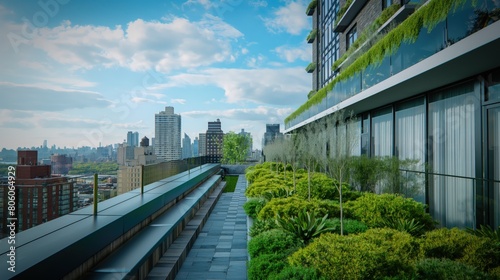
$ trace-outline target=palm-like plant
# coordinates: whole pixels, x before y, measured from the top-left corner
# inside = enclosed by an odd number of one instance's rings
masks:
[[[325,232],[330,232],[335,230],[332,228],[326,227],[326,221],[328,217],[328,213],[322,218],[316,218],[314,212],[310,213],[305,211],[300,211],[297,217],[292,217],[288,219],[282,218],[279,214],[276,220],[276,224],[284,230],[289,232],[293,234],[302,241],[307,244],[311,239],[317,237]]]
[[[414,236],[420,236],[424,231],[424,225],[414,219],[408,220],[410,219],[398,218],[391,218],[393,219],[388,219],[383,222],[382,225],[383,226],[394,229],[399,231],[406,232]]]
[[[491,227],[488,225],[481,225],[480,228],[475,230],[467,227],[466,231],[477,236],[489,238],[498,242],[500,242],[500,226],[495,230]]]

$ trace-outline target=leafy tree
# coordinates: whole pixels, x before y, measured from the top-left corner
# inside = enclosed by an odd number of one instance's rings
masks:
[[[237,134],[234,132],[230,132],[226,134],[225,133],[224,137],[222,149],[223,156],[222,163],[226,163],[231,164],[241,163],[245,161],[247,156],[247,152],[250,147],[250,140],[248,136],[244,135]]]

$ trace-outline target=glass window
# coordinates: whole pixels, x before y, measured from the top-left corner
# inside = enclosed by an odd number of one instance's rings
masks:
[[[374,113],[372,119],[372,136],[371,151],[373,156],[392,156],[393,152],[393,116],[391,107],[387,107]]]
[[[346,41],[346,50],[354,43],[357,38],[357,27],[355,24],[348,32],[346,36],[347,36]]]
[[[434,218],[444,227],[474,227],[475,220],[474,187],[474,181],[470,179],[458,178],[444,175],[450,175],[469,177],[475,177],[476,120],[478,113],[479,103],[474,90],[474,83],[470,82],[464,85],[458,86],[430,96],[428,128],[429,138],[429,164],[432,172],[443,175],[434,175],[429,178],[430,187],[429,194],[430,211]]]
[[[488,126],[488,176],[490,180],[500,181],[500,111],[500,107],[496,107],[488,110],[487,118]],[[490,212],[492,217],[491,226],[497,229],[500,225],[500,183],[496,182],[490,184]]]
[[[425,133],[426,129],[425,120],[425,101],[423,97],[397,105],[395,115],[395,154],[401,162],[401,169],[416,171],[424,171],[425,155]],[[425,176],[421,173],[414,173],[402,170],[402,174],[406,179],[405,185],[401,187],[407,197],[411,197],[420,202],[425,203]]]

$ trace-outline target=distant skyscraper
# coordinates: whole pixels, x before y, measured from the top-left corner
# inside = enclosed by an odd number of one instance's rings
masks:
[[[219,119],[214,122],[208,122],[208,129],[206,133],[206,150],[208,158],[208,162],[213,163],[220,163],[222,156],[222,148],[223,138],[224,134],[221,128],[221,123]]]
[[[192,144],[193,152],[193,157],[198,157],[199,155],[199,142],[198,137],[195,137],[194,141],[193,139],[193,146]]]
[[[192,146],[190,137],[185,133],[184,136],[182,143],[182,158],[184,159],[193,157],[192,152]]]
[[[174,107],[167,106],[164,111],[162,111],[155,115],[155,152],[158,158],[164,160],[170,161],[171,160],[177,160],[181,158],[181,116],[177,114],[174,114]]]
[[[284,135],[281,133],[280,132],[280,125],[278,124],[266,124],[266,131],[264,134],[263,140],[262,147],[264,147],[268,144],[273,142],[275,139],[280,138]]]
[[[249,132],[245,132],[244,129],[241,129],[241,132],[238,134],[241,135],[246,136],[248,140],[248,144],[247,157],[250,157],[252,155],[253,145],[253,141],[250,133]]]
[[[46,149],[47,147],[47,140],[44,140],[43,143],[43,148]]]
[[[205,156],[207,155],[206,142],[206,133],[199,133],[199,146],[198,155],[201,156]]]
[[[127,136],[127,144],[128,146],[137,147],[139,144],[139,136],[138,132],[136,132],[128,131]]]

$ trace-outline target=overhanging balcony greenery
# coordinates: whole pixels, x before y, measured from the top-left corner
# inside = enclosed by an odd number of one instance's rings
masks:
[[[314,71],[316,68],[316,63],[314,62],[312,62],[305,68],[306,72],[310,73],[314,72]]]
[[[317,92],[316,90],[311,90],[308,94],[308,99],[309,99],[314,96]]]
[[[473,0],[430,0],[427,4],[422,6],[360,56],[351,64],[340,72],[333,80],[321,89],[305,103],[285,119],[285,127],[291,127],[322,111],[327,107],[331,107],[394,74],[405,69],[410,66],[433,54],[431,53],[419,54],[420,58],[404,65],[392,65],[400,68],[390,73],[387,58],[399,51],[401,46],[405,45],[404,53],[398,55],[409,55],[413,52],[419,51],[419,48],[412,48],[410,44],[414,44],[421,35],[425,40],[436,26],[457,11],[465,7],[468,14],[464,19],[465,23],[468,27],[464,27],[460,39],[466,37],[487,25],[480,26],[477,22],[482,20],[476,15],[478,11],[474,9],[478,1]],[[446,42],[449,46],[457,41],[456,34],[454,38],[448,38]],[[330,100],[324,100],[335,87],[335,96]],[[440,42],[442,48],[435,49],[435,53],[446,47],[445,42]],[[444,32],[444,24],[440,24],[440,29],[435,32]],[[467,23],[471,18],[475,21],[471,24]],[[496,10],[492,10],[490,14],[494,14]],[[471,31],[470,26],[475,26]]]
[[[312,16],[314,13],[314,11],[317,6],[317,0],[312,0],[308,6],[306,10],[306,13],[308,16]]]
[[[363,44],[369,40],[373,41],[372,39],[374,35],[381,26],[385,23],[402,7],[398,4],[393,4],[382,12],[378,18],[367,28],[366,28],[356,40],[344,54],[338,59],[333,63],[332,68],[335,71],[346,59],[352,57],[350,56],[359,49]]]
[[[317,35],[317,30],[316,28],[312,30],[307,37],[307,42],[310,43],[314,42],[315,39]]]

